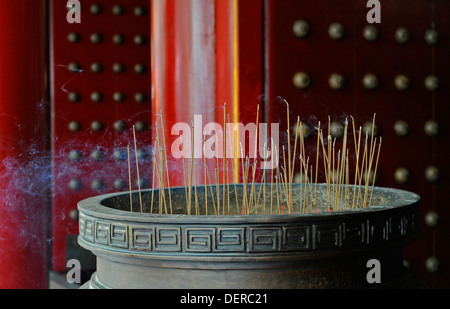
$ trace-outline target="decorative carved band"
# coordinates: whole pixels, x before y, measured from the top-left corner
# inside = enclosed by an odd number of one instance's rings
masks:
[[[226,254],[278,253],[297,252],[302,253],[341,249],[361,249],[368,248],[373,245],[408,242],[417,236],[420,230],[417,214],[417,207],[407,207],[401,209],[381,211],[375,214],[369,212],[355,216],[339,216],[332,220],[303,220],[300,216],[298,221],[286,223],[234,224],[218,226],[203,224],[197,226],[185,225],[141,223],[108,220],[90,216],[81,212],[79,222],[79,233],[80,243],[89,249],[101,248],[140,254],[209,254]]]

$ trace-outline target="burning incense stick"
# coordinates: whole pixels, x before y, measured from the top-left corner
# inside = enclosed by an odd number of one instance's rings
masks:
[[[153,212],[154,196],[155,186],[156,162],[156,148],[157,150],[156,146],[153,151],[153,161],[152,178],[152,189],[151,204],[150,213],[154,213]]]
[[[204,180],[205,198],[205,212],[207,216],[208,214],[208,202],[207,177],[207,170],[206,157],[205,152],[206,154],[206,133],[203,138],[203,146],[204,170]]]
[[[199,207],[197,191],[197,185],[198,187],[197,180],[197,166],[194,162],[194,185],[195,207],[195,211],[196,215],[199,215]]]
[[[363,203],[364,207],[367,207],[367,202],[369,197],[369,195],[370,176],[373,160],[375,154],[376,144],[377,143],[376,141],[377,139],[375,137],[374,144],[375,142],[375,147],[371,150],[368,168],[367,169],[366,171],[365,182],[366,180],[365,187],[364,201]]]
[[[334,160],[334,155],[332,158],[332,139],[331,135],[328,135],[328,179],[327,187],[328,203],[328,211],[331,211],[331,182],[334,181],[330,178],[332,178],[331,171],[331,161]]]
[[[253,206],[252,204],[255,199],[254,200],[255,181],[256,169],[256,165],[257,164],[253,164],[252,171],[252,183],[250,195],[250,199],[249,203],[250,203],[249,207],[251,208]],[[259,105],[257,105],[256,124],[256,131],[254,145],[254,163],[257,161],[257,150],[258,138],[257,140],[258,135],[259,117]]]
[[[265,169],[266,171],[265,167],[263,170],[262,179],[261,177],[260,187],[257,200],[256,203],[256,210],[258,206],[262,189],[263,191],[264,189],[264,195],[263,193],[264,199],[264,204],[263,209],[265,214],[266,213],[265,204]],[[263,149],[263,157],[265,160],[266,156],[266,145],[264,142]]]
[[[355,206],[356,198],[356,190],[358,181],[359,169],[359,156],[360,152],[361,140],[362,128],[360,127],[358,138],[358,142],[356,143],[356,137],[355,140],[355,148],[357,144],[356,158],[356,162],[355,179],[354,185],[353,200],[352,209],[355,209],[356,205]]]
[[[277,213],[280,214],[280,200],[279,195],[280,197],[279,188],[279,183],[281,182],[280,175],[279,164],[277,164],[276,167],[276,174],[275,178],[276,182],[277,198]],[[275,147],[275,151],[278,158],[278,151],[276,145]]]
[[[243,178],[243,203],[242,212],[243,216],[246,212],[246,209],[248,205],[247,196],[247,175],[246,170],[244,164],[244,155],[242,145],[242,143],[240,143],[241,159],[241,166]]]
[[[163,148],[160,148],[159,154],[160,154],[159,158],[160,166],[160,181],[161,179],[160,186],[160,195],[162,195],[162,203],[164,207],[165,213],[166,214],[168,214],[166,199],[165,192],[164,173],[164,161]]]
[[[276,188],[277,204],[277,214],[280,214],[280,206],[279,193],[278,182],[279,184],[278,180],[279,176],[277,175],[275,175]]]
[[[220,210],[221,206],[220,199],[220,186],[218,186],[220,180],[219,179],[219,147],[218,138],[218,134],[216,131],[215,138],[215,147],[216,165],[215,170],[216,188],[217,202],[218,212],[220,216]]]
[[[283,152],[283,162],[284,166],[282,167],[284,171],[283,170],[284,178],[285,190],[287,209],[288,207],[288,212],[290,212],[291,203],[289,198],[290,194],[290,190],[288,182],[286,166],[285,149],[284,144],[282,148]]]
[[[218,170],[219,169],[215,168],[215,172],[216,186],[217,203],[218,215],[221,215],[220,210],[220,196],[219,183],[219,179]]]
[[[274,146],[272,138],[271,141],[271,178],[270,195],[270,202],[271,200],[270,207],[270,213],[273,214],[273,184],[274,174],[273,176],[274,168],[273,163],[275,158],[274,155]]]
[[[320,149],[320,144],[319,146],[320,140],[320,131],[321,123],[319,120],[318,125],[317,132],[318,132],[317,136],[316,153],[316,164],[315,183],[315,191],[314,198],[315,208],[317,208],[317,192],[318,174],[319,159]]]
[[[234,159],[233,158],[229,161],[231,161],[231,165],[233,176],[233,181],[235,194],[235,198],[237,210],[237,215],[239,212],[239,204],[238,195],[236,187],[236,172],[234,163]],[[228,113],[227,115],[228,123],[230,123],[230,118]],[[230,139],[230,145],[235,145],[231,143],[231,137]],[[233,153],[234,155],[234,147],[232,147]],[[226,135],[228,136],[232,135],[230,134]]]
[[[372,185],[371,195],[370,197],[369,206],[371,206],[372,199],[373,195],[374,189],[376,178],[378,165],[379,159],[381,148],[382,143],[382,139],[380,136],[380,140],[378,150],[376,162],[375,167],[374,175]]]
[[[184,149],[183,135],[180,136],[181,140],[181,149],[182,155],[181,153],[182,158],[182,162],[183,176],[183,184],[185,193],[186,203],[188,203],[187,183],[186,174],[185,166]]]
[[[130,147],[131,146],[127,145],[127,150],[128,168],[129,183],[130,197],[130,211],[133,212],[132,193],[132,187],[131,172],[130,155]]]
[[[209,185],[211,197],[213,203],[213,207],[215,215],[219,214],[218,213],[217,208],[215,202],[213,191],[212,187],[213,185],[210,178],[208,166],[206,166],[207,173]]]
[[[288,170],[287,170],[289,178],[288,191],[289,191],[287,200],[288,208],[289,209],[291,209],[292,205],[291,196],[292,198],[292,180],[291,173],[292,175],[291,160],[291,154],[290,133],[290,111],[288,101],[284,100],[286,104],[286,110],[287,116],[286,114],[287,122],[287,127],[288,147]]]
[[[167,182],[169,198],[170,210],[171,215],[173,213],[172,204],[171,191],[170,180],[168,164],[167,155],[166,145],[165,136],[165,126],[163,114],[162,110],[160,110],[160,114],[162,129],[162,137],[163,143],[164,157],[166,172]]]
[[[361,168],[359,176],[358,191],[357,204],[362,203],[363,199],[364,196],[361,197],[361,193],[362,194],[361,190],[361,186],[364,175],[364,170],[366,170],[367,163],[367,159],[368,139],[368,133],[366,133],[363,155],[361,166]]]
[[[230,215],[230,202],[229,187],[229,183],[228,162],[226,162],[226,179],[227,195],[227,201],[228,211],[228,215]]]
[[[300,127],[300,118],[298,115],[297,120],[295,132],[294,147],[292,159],[292,168],[290,172],[290,183],[294,182],[293,181],[295,166],[296,149],[297,147],[298,134]],[[292,201],[292,189],[290,192],[290,197]],[[292,207],[294,206],[292,205],[291,205]]]
[[[158,180],[159,187],[158,202],[158,213],[161,214],[162,214],[162,197],[160,185],[161,181],[160,170],[159,166],[156,167],[156,172]],[[155,154],[155,160],[156,158],[156,152]]]
[[[226,182],[225,168],[226,162],[226,103],[224,103],[223,119],[222,136],[222,142],[223,146],[222,153],[223,151],[222,166],[223,186]],[[225,201],[226,203],[225,194],[225,189],[224,187],[222,199],[223,199],[223,205],[222,210],[223,208],[223,214],[225,214]]]
[[[189,161],[189,172],[188,170],[189,175],[189,179],[188,196],[188,215],[190,215],[191,214],[192,194],[193,166],[194,156],[193,154],[194,150],[194,123],[192,120],[191,125],[191,155]]]
[[[280,173],[280,182],[281,190],[279,191],[284,192],[284,193],[287,206],[288,207],[288,190],[287,185],[285,181],[287,179],[286,172],[282,165],[281,169],[284,171]],[[281,201],[282,213],[283,215],[285,212],[284,205]],[[287,213],[289,213],[289,209],[287,211]],[[281,192],[280,194],[281,197]]]
[[[141,214],[143,211],[142,198],[141,191],[141,187],[139,171],[139,165],[138,158],[137,145],[136,138],[135,127],[133,124],[133,135],[135,152],[136,164],[137,175],[138,183],[138,188],[139,196],[140,208]]]
[[[299,212],[302,213],[304,213],[305,206],[304,206],[303,191],[304,184],[303,171],[303,164],[302,153],[299,154],[300,168],[300,205],[299,209],[300,208]]]
[[[349,162],[348,157],[349,159],[349,152],[347,148],[346,163],[346,189],[345,187],[346,192],[345,197],[346,195],[345,205],[345,209],[348,209],[349,205]]]
[[[287,137],[287,146],[283,145],[281,156],[271,138],[270,211],[266,207],[266,189],[268,178],[266,174],[267,162],[266,144],[263,145],[263,158],[260,164],[263,169],[260,174],[258,170],[258,161],[259,104],[257,109],[256,124],[256,132],[254,140],[254,158],[244,152],[244,146],[240,143],[241,166],[234,166],[234,159],[231,163],[237,213],[244,215],[274,214],[274,194],[276,194],[276,214],[293,214],[295,201],[295,212],[302,214],[318,211],[318,195],[319,159],[322,154],[326,193],[324,205],[330,211],[368,207],[372,205],[375,184],[381,149],[381,139],[375,138],[375,113],[373,117],[371,130],[359,127],[359,134],[355,128],[355,119],[351,115],[356,163],[351,167],[349,163],[348,120],[345,118],[342,143],[336,143],[336,139],[331,136],[331,117],[328,117],[328,130],[327,141],[324,141],[324,135],[320,120],[316,128],[317,132],[315,160],[309,157],[305,149],[305,126],[298,115],[295,126],[293,150],[291,149],[290,110],[289,103],[285,100],[286,105]],[[181,153],[182,157],[184,190],[188,215],[210,214],[208,193],[210,193],[215,215],[231,215],[229,170],[230,166],[227,157],[227,144],[232,145],[232,134],[228,132],[226,102],[224,106],[223,149],[223,158],[221,164],[219,158],[219,132],[215,133],[215,148],[216,156],[214,172],[216,191],[212,192],[214,183],[210,179],[206,155],[203,159],[204,199],[199,198],[198,166],[194,158],[194,140],[195,134],[194,121],[192,121],[190,158],[187,167],[184,161],[185,148],[183,136],[181,135]],[[159,213],[173,214],[166,144],[164,132],[164,118],[161,110],[160,119],[163,131],[161,138],[159,134],[158,122],[155,123],[156,133],[155,145],[153,153],[152,180],[152,189],[150,213],[153,213],[154,195],[157,177],[159,184]],[[143,212],[144,205],[142,196],[139,160],[135,126],[133,126],[133,133],[140,211]],[[133,211],[130,144],[127,148],[128,168],[128,176],[130,195],[130,211]],[[294,173],[296,166],[295,159],[299,159],[300,186],[293,193]],[[237,182],[240,172],[242,180],[242,202],[238,197]],[[204,134],[202,145],[204,155],[206,152],[206,134]],[[350,172],[354,165],[354,179],[350,179]],[[167,182],[168,197],[166,197],[165,186]],[[350,182],[354,183],[353,190],[349,186]],[[278,164],[281,157],[283,164]],[[365,132],[365,138],[361,135]]]

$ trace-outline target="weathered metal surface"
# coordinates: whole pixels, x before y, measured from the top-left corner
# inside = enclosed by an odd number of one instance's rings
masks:
[[[82,201],[77,205],[80,212],[79,244],[97,255],[97,271],[84,287],[97,288],[347,288],[370,287],[366,280],[367,262],[371,259],[378,259],[382,265],[381,272],[382,283],[377,287],[388,287],[399,286],[407,277],[402,258],[403,247],[420,236],[420,228],[418,218],[419,197],[412,193],[392,189],[376,188],[375,195],[383,196],[378,205],[363,209],[286,215],[215,216],[207,215],[188,216],[183,214],[182,203],[176,203],[174,215],[129,212],[129,193],[119,193],[94,197]],[[142,191],[145,212],[150,210],[151,190]],[[172,197],[184,196],[184,188],[172,188]],[[319,185],[319,190],[323,191],[326,187]],[[134,191],[134,200],[138,197]]]

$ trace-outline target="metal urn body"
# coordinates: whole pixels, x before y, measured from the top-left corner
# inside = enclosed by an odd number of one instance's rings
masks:
[[[152,190],[141,191],[144,213],[138,212],[135,204],[131,213],[129,192],[111,194],[94,197],[79,202],[80,221],[79,244],[97,256],[97,270],[83,288],[106,288],[209,289],[213,288],[242,289],[343,288],[400,287],[408,277],[408,272],[403,265],[403,247],[420,236],[418,215],[419,197],[415,194],[395,189],[375,188],[374,197],[378,202],[372,207],[334,211],[320,210],[304,214],[265,214],[261,208],[258,215],[184,215],[183,201],[185,193],[183,188],[171,188],[174,201],[174,214],[149,214]],[[380,262],[381,283],[371,284],[367,277],[370,270],[368,263],[372,259]],[[137,192],[133,192],[131,199],[138,203]],[[326,186],[319,184],[319,192],[326,192]],[[160,193],[155,190],[152,195],[156,196]]]

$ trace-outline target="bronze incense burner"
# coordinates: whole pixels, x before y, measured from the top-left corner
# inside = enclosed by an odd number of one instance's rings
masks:
[[[410,274],[403,265],[402,248],[419,237],[420,233],[418,210],[420,197],[416,194],[400,190],[374,187],[372,207],[331,211],[320,200],[320,196],[325,195],[327,189],[324,184],[318,184],[319,200],[316,211],[297,215],[295,208],[301,201],[293,199],[294,213],[287,214],[267,214],[268,204],[260,202],[252,215],[238,214],[239,206],[231,203],[230,214],[186,215],[185,189],[181,187],[171,189],[174,211],[171,215],[162,214],[155,202],[151,213],[151,200],[159,198],[159,190],[141,190],[143,212],[139,212],[138,191],[109,194],[93,197],[79,202],[79,244],[97,256],[97,270],[83,288],[126,288],[245,289],[338,288],[402,287]],[[369,270],[368,261],[376,259],[381,264],[381,283],[369,283],[367,278]],[[200,213],[204,213],[204,190],[198,186],[198,202]],[[293,197],[302,188],[302,184],[293,184]],[[238,185],[235,192],[242,195],[242,185]],[[230,188],[231,195],[235,194],[234,188]]]

